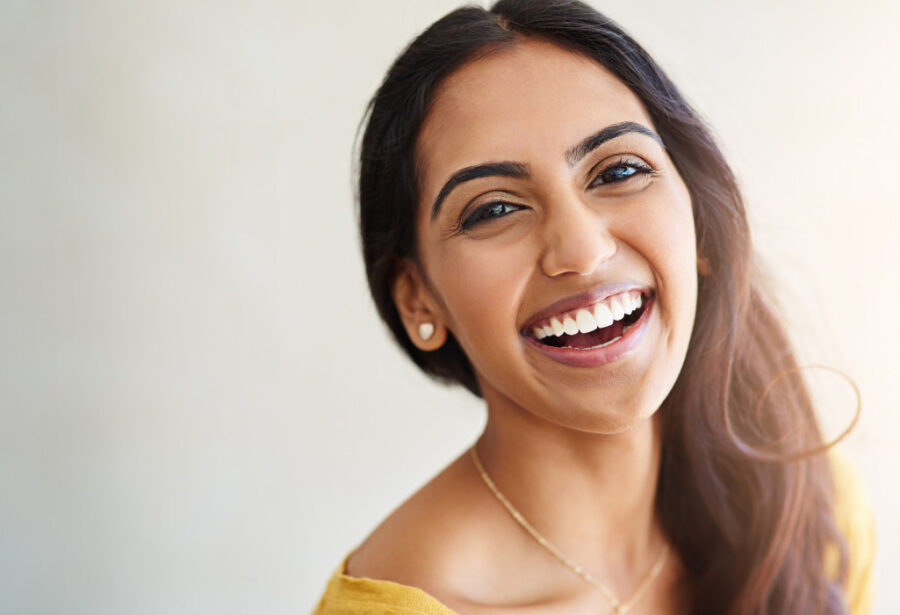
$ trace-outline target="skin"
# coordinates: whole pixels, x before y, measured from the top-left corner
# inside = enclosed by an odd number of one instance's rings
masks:
[[[655,413],[673,385],[682,366],[694,320],[697,290],[697,255],[690,195],[663,147],[649,135],[630,132],[610,140],[573,164],[566,152],[600,129],[625,121],[655,129],[638,98],[602,66],[544,41],[528,40],[464,66],[443,83],[418,139],[422,190],[418,220],[419,262],[402,263],[394,285],[394,298],[412,340],[422,349],[435,350],[453,333],[474,366],[488,409],[488,422],[477,446],[486,469],[506,497],[558,548],[626,600],[650,570],[666,542],[653,511],[660,443]],[[487,489],[465,453],[390,516],[355,552],[346,573],[418,586],[459,612],[472,613],[527,609],[534,614],[608,609],[604,596],[560,564],[517,525]],[[653,291],[655,297],[645,337],[630,353],[606,365],[587,368],[560,364],[527,344],[520,331],[538,311],[560,300],[607,283],[630,282]],[[684,610],[681,564],[673,553],[664,571],[630,613],[672,613]],[[431,206],[447,180],[462,168],[504,160],[527,166],[528,178],[484,177],[460,184],[447,195],[435,217]],[[480,222],[461,229],[479,207],[499,201],[509,204],[481,210]],[[434,323],[435,333],[425,341],[417,332],[422,322]],[[633,172],[641,164],[653,173]]]

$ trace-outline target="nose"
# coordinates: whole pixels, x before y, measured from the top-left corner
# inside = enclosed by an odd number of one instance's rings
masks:
[[[581,199],[573,195],[558,198],[547,209],[547,215],[544,221],[544,245],[541,257],[541,267],[546,276],[555,277],[569,273],[584,275],[592,274],[599,265],[613,256],[617,250],[617,242],[599,213]]]

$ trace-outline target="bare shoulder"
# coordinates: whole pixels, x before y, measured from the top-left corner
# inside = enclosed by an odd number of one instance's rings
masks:
[[[469,607],[488,596],[496,596],[510,575],[498,575],[497,571],[508,569],[509,561],[517,556],[515,546],[521,542],[521,532],[486,488],[475,470],[468,453],[464,453],[390,514],[359,547],[347,562],[347,575],[391,581],[419,588],[451,607]]]
[[[391,513],[354,552],[347,564],[347,573],[352,576],[373,578],[411,584],[430,576],[440,576],[471,548],[473,534],[478,533],[478,523],[471,523],[472,508],[478,500],[472,492],[471,473],[466,469],[467,455],[461,455]]]

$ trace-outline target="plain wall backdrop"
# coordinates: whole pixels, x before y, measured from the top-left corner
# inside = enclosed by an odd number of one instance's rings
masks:
[[[393,508],[473,441],[485,418],[477,400],[425,380],[391,344],[369,301],[356,236],[351,178],[352,145],[364,107],[393,58],[416,33],[457,4],[453,1],[259,2],[80,2],[5,0],[0,4],[0,612],[26,614],[308,613],[338,562]],[[743,2],[649,0],[629,3],[594,1],[650,50],[712,125],[745,190],[758,248],[775,280],[803,360],[842,368],[859,383],[864,400],[862,422],[845,445],[871,491],[880,526],[878,615],[900,612],[897,473],[900,469],[900,324],[900,228],[898,178],[900,131],[900,4],[891,1]],[[849,398],[837,404],[830,416],[847,419]]]

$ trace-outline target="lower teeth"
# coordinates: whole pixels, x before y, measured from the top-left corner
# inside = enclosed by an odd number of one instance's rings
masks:
[[[602,344],[586,348],[578,348],[571,346],[565,346],[564,348],[583,350],[599,349],[614,343],[622,338],[622,336],[619,336]]]
[[[609,341],[599,345],[592,347],[591,349],[603,348],[604,347],[614,343],[623,338],[621,337],[623,336],[619,336]]]

